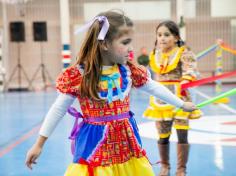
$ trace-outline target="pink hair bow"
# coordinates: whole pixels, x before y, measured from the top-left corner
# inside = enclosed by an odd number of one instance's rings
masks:
[[[89,29],[96,20],[99,20],[97,21],[102,22],[102,27],[97,39],[100,40],[104,40],[105,37],[108,31],[109,27],[109,23],[107,17],[103,16],[98,16],[96,17],[92,20],[80,28],[78,28],[75,32],[75,34],[77,34],[84,31]]]

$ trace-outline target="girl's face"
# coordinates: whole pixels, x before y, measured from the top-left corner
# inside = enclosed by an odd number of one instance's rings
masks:
[[[107,53],[106,57],[103,57],[103,64],[107,65],[122,64],[126,64],[129,58],[129,55],[133,50],[132,42],[133,38],[133,31],[130,29],[129,31],[123,34],[119,37],[114,39],[110,44],[110,41],[107,45]]]
[[[170,51],[172,49],[176,46],[177,38],[178,37],[174,36],[166,26],[162,26],[158,28],[157,33],[157,41],[158,47],[161,51],[166,52]]]

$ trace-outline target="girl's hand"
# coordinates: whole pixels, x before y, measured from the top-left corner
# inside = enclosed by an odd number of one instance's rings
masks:
[[[191,112],[197,109],[197,107],[191,102],[184,102],[183,106],[181,107],[184,111],[189,112]]]
[[[42,148],[41,147],[37,145],[33,145],[29,151],[27,152],[26,159],[25,163],[28,168],[32,170],[32,164],[37,164],[36,160],[39,156],[41,152]]]

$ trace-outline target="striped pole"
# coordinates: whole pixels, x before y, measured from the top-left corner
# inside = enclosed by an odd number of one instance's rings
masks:
[[[216,70],[215,75],[217,76],[222,75],[223,70],[222,55],[222,48],[218,47],[216,53],[216,60],[217,58],[216,65]],[[216,85],[215,90],[217,94],[221,93],[222,91],[222,82],[221,80],[217,80],[216,83]]]
[[[67,68],[70,65],[71,61],[70,41],[70,29],[69,12],[69,1],[67,0],[60,0],[60,9],[61,33],[62,51],[62,58],[63,70]]]
[[[65,69],[69,66],[71,62],[71,58],[70,45],[68,44],[64,44],[63,46],[62,53],[62,57],[63,69]]]
[[[222,75],[223,71],[223,67],[222,52],[223,50],[219,45],[216,51],[216,59],[217,57],[216,66],[216,76],[218,76]],[[216,83],[215,90],[217,95],[221,94],[222,90],[222,82],[221,80],[217,80]],[[227,103],[229,102],[229,98],[228,97],[224,97],[220,99],[216,99],[218,100],[214,102],[216,103]]]

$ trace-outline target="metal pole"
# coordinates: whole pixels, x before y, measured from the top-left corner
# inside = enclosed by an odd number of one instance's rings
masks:
[[[70,29],[69,12],[69,1],[67,0],[60,0],[60,17],[61,31],[61,35],[62,53],[63,58],[62,56],[63,69],[67,68],[70,65],[71,61],[70,41]]]

